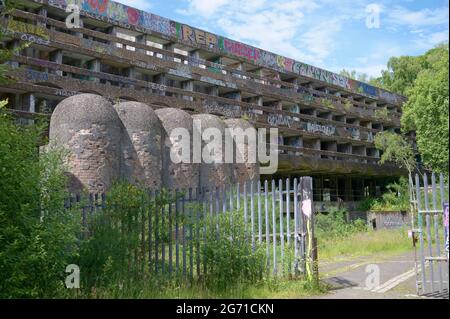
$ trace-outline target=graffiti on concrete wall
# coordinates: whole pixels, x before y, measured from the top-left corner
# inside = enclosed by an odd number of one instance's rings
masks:
[[[224,52],[241,57],[254,61],[259,61],[260,57],[260,50],[254,47],[238,42],[229,39],[223,38],[222,37],[220,47]]]
[[[242,115],[241,109],[239,106],[222,103],[214,101],[209,101],[205,100],[203,103],[203,111],[206,113],[212,114],[221,115],[231,118],[240,118]]]
[[[47,82],[49,81],[49,77],[48,73],[36,71],[30,68],[28,68],[25,73],[25,78],[27,81],[38,82]]]
[[[318,132],[328,136],[330,136],[334,135],[336,131],[336,127],[328,125],[323,125],[315,123],[307,122],[306,125],[306,130],[311,133],[318,133]]]
[[[269,52],[229,39],[198,29],[146,12],[108,0],[47,0],[50,5],[64,8],[69,4],[79,5],[83,14],[92,16],[110,23],[115,23],[125,28],[133,28],[141,32],[152,31],[171,37],[175,37],[194,46],[200,46],[220,51],[237,57],[246,59],[262,66],[272,68],[281,72],[289,72],[321,81],[352,91],[370,96],[376,96],[384,99],[390,103],[398,103],[402,99],[396,95],[377,88],[368,84],[353,80],[332,72],[328,71]]]
[[[351,136],[351,138],[355,140],[359,140],[361,136],[360,130],[356,128],[350,127],[348,128],[346,128],[348,132]]]
[[[267,119],[267,123],[273,126],[286,126],[290,128],[294,123],[294,122],[293,118],[289,116],[285,116],[281,114],[276,114],[272,113],[268,115]]]
[[[181,39],[190,43],[194,45],[206,46],[211,49],[217,47],[217,36],[211,33],[202,30],[196,29],[186,25],[180,25],[177,29],[181,31]]]

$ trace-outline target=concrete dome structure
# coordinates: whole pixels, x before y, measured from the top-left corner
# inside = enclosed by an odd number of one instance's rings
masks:
[[[235,182],[242,184],[242,183],[250,181],[255,181],[259,180],[260,176],[260,167],[258,159],[257,148],[253,149],[248,147],[248,142],[246,138],[241,145],[235,145],[234,152],[234,160],[235,162],[233,170],[233,175]],[[248,121],[241,119],[234,118],[232,119],[227,119],[224,121],[228,128],[235,130],[236,129],[240,129],[245,132],[248,129],[253,127]],[[244,163],[236,163],[236,154],[239,153],[244,161]],[[257,160],[253,163],[249,163],[249,161],[253,157]],[[257,138],[257,131],[255,134]],[[254,145],[257,145],[256,141],[256,140]]]
[[[181,189],[197,188],[199,185],[199,171],[200,165],[193,163],[192,159],[193,151],[192,143],[193,131],[193,121],[191,115],[184,111],[174,108],[163,108],[155,111],[161,122],[165,131],[166,135],[165,141],[163,147],[162,157],[163,177],[163,187],[174,189],[176,188]],[[178,142],[173,142],[170,138],[172,131],[179,128],[185,129],[188,136],[183,137],[190,140],[188,149],[182,150],[188,154],[173,154],[176,152],[172,152],[172,155],[179,161],[183,155],[189,155],[189,163],[175,163],[171,158],[171,149],[175,149],[179,148],[181,144]]]
[[[121,140],[124,132],[124,128],[119,117],[111,104],[101,96],[92,94],[80,94],[66,99],[59,103],[53,113],[50,124],[50,142],[64,147],[70,151],[68,158],[69,174],[73,179],[71,185],[82,185],[91,193],[107,191],[115,180],[121,179]],[[72,188],[71,191],[80,191]]]
[[[162,185],[162,149],[165,138],[165,133],[159,118],[151,107],[143,103],[137,102],[124,102],[115,105],[115,108],[126,130],[122,140],[123,166],[123,173],[126,180],[134,184],[138,185],[151,189],[160,189]]]
[[[227,127],[224,121],[217,116],[208,114],[193,115],[194,124],[197,120],[201,126],[201,130],[202,134],[208,129],[213,128],[218,130],[217,133],[220,133],[221,141],[215,145],[217,141],[214,141],[215,138],[211,137],[207,137],[205,141],[203,134],[202,137],[202,153],[207,152],[213,158],[217,153],[220,157],[218,159],[220,163],[205,163],[205,156],[202,156],[203,160],[200,169],[200,188],[204,187],[208,189],[225,186],[225,185],[233,182],[233,164],[225,162],[225,132]],[[219,147],[220,143],[220,150],[214,148]]]

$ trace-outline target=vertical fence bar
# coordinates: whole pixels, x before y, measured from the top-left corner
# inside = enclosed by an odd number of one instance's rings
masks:
[[[286,180],[286,230],[288,253],[289,251],[288,258],[289,256],[288,265],[288,272],[290,275],[291,271],[291,251],[290,238],[291,234],[290,229],[290,217],[291,219],[290,210],[290,194],[291,196],[290,180],[288,177]]]
[[[434,171],[432,174],[432,205],[434,213],[433,212],[435,239],[436,251],[436,255],[437,257],[441,257],[441,251],[439,233],[439,213],[437,213],[437,198],[436,177]],[[442,293],[443,290],[443,283],[442,266],[442,262],[438,261],[437,264],[438,268],[439,284],[439,288]]]
[[[284,247],[285,249],[284,242],[284,227],[283,212],[284,214],[283,207],[283,181],[281,178],[279,181],[279,216],[280,222],[279,220],[280,229],[280,233],[281,253],[281,273],[284,273]]]
[[[431,226],[429,203],[428,193],[429,189],[428,184],[428,177],[426,173],[425,173],[423,178],[424,184],[424,202],[426,214],[426,229],[427,233],[428,251],[429,257],[433,257],[432,241]],[[434,292],[434,265],[433,261],[429,261],[431,287],[431,291]]]
[[[183,192],[181,199],[181,201],[182,207],[181,205],[182,225],[182,264],[183,262],[182,275],[183,279],[185,280],[187,276],[187,258],[186,253],[187,255],[186,248],[186,214],[185,205],[186,197],[184,189]]]
[[[222,209],[222,214],[225,214],[227,211],[227,190],[225,184],[223,187],[223,191],[221,193]]]
[[[258,239],[260,246],[262,243],[262,209],[261,190],[261,182],[262,181],[258,180],[257,185],[258,207]]]
[[[440,196],[441,202],[440,204],[443,212],[444,214],[444,204],[446,200],[445,183],[444,176],[441,172],[439,179],[440,187]],[[442,223],[442,227],[444,235],[444,253],[445,253],[447,244],[445,236],[445,216],[443,213]],[[448,286],[449,276],[448,259],[446,265],[447,265],[444,269],[444,277],[447,282],[447,288]],[[447,255],[448,257],[448,252]]]
[[[158,264],[159,260],[158,256],[159,252],[158,246],[159,236],[158,227],[159,229],[159,211],[160,207],[159,203],[160,195],[159,191],[155,191],[155,219],[153,227],[154,231],[155,242],[154,243],[154,259],[155,265],[154,263],[155,270],[155,274],[159,273],[158,272]]]
[[[152,236],[153,232],[152,227],[152,212],[154,211],[155,207],[155,193],[152,191],[150,194],[150,204],[148,210],[148,255],[149,271],[153,270],[152,269],[152,260],[153,256],[152,247],[153,247]]]
[[[294,239],[293,237],[294,243],[294,271],[297,276],[299,272],[299,235],[298,208],[298,183],[296,177],[294,180]]]
[[[250,186],[250,199],[251,223],[251,238],[252,250],[254,251],[256,247],[255,244],[255,218],[254,213],[255,215],[254,206],[254,182],[252,179]]]
[[[268,192],[268,182],[269,181],[265,180],[264,185],[265,209],[265,226],[266,248],[267,266],[269,270],[270,264],[270,233],[269,212],[269,205],[268,201],[269,197]]]
[[[180,236],[179,232],[180,224],[179,226],[180,212],[180,196],[179,191],[177,188],[175,191],[175,249],[176,275],[179,276],[180,272],[180,246],[179,248],[180,243],[179,236]]]
[[[207,210],[208,212],[208,207],[210,208],[210,212],[209,216],[211,216],[211,203],[212,195],[210,191],[209,198],[208,196],[206,188],[203,188],[203,217],[202,215],[203,221],[203,237],[202,235],[203,243],[204,250],[205,248],[207,237],[207,226],[209,223],[208,218],[207,220],[208,215]],[[203,254],[203,272],[205,276],[207,273],[207,271],[206,254]],[[208,198],[211,200],[208,204]]]
[[[169,275],[172,275],[173,269],[173,246],[172,242],[173,232],[173,205],[172,201],[173,199],[173,195],[172,190],[169,190],[168,193],[169,210],[168,213],[168,239],[169,259],[169,263],[168,267]]]
[[[276,189],[275,180],[272,180],[272,221],[273,225],[272,226],[273,230],[272,228],[273,235],[272,233],[273,241],[273,273],[275,277],[277,274],[277,258],[276,247],[277,243],[276,236],[276,224],[277,226],[276,217]]]
[[[193,190],[191,187],[189,190],[189,199],[188,204],[189,202],[188,217],[188,225],[189,235],[188,239],[189,251],[189,271],[190,279],[193,280],[193,267],[194,269],[193,260],[194,256],[193,245],[194,244],[193,239],[193,216],[192,218],[193,208],[192,206],[193,202]]]
[[[423,225],[423,215],[421,211],[421,202],[420,181],[419,176],[417,173],[415,177],[416,189],[417,206],[418,210],[418,224],[420,231],[419,237],[420,243],[421,266],[422,284],[422,292],[427,292],[426,273],[425,264],[424,257],[425,259],[424,250]]]
[[[238,213],[240,210],[240,205],[241,205],[240,201],[241,197],[240,194],[240,185],[241,184],[237,183],[236,188],[236,206]]]
[[[232,230],[231,233],[231,240],[234,240],[233,222],[233,208],[234,204],[233,193],[233,186],[230,182],[229,187],[229,206],[230,222],[230,226]]]
[[[216,187],[215,201],[216,205],[215,204],[216,212],[216,227],[217,239],[219,239],[220,232],[219,225],[219,214],[220,210],[219,195],[219,189],[220,188]]]
[[[244,182],[243,187],[243,191],[244,203],[243,201],[244,209],[244,227],[245,237],[249,236],[248,235],[248,212],[247,199],[248,201],[247,194],[247,184],[248,183]]]
[[[161,228],[160,233],[162,238],[161,239],[161,271],[164,276],[166,269],[165,265],[166,263],[166,244],[164,236],[166,230],[165,226],[166,205],[166,199],[164,198],[164,194],[165,193],[161,192]]]
[[[410,199],[411,221],[411,226],[413,231],[415,228],[415,216],[414,216],[417,209],[417,201],[415,197],[415,187],[413,179],[413,175],[409,174],[409,193]],[[414,254],[414,267],[416,276],[415,277],[416,294],[418,295],[420,294],[418,282],[419,282],[419,278],[418,277],[419,273],[418,269],[417,250],[416,240],[417,239],[413,238]]]
[[[200,188],[196,188],[196,205],[195,210],[197,211],[196,218],[196,223],[195,228],[196,238],[195,242],[196,248],[196,265],[197,277],[200,277],[201,273],[201,261],[200,240],[200,226],[201,214],[203,207],[203,203],[202,199],[203,197],[203,193],[198,189]]]
[[[300,242],[300,255],[301,260],[300,267],[302,272],[304,273],[306,272],[307,252],[307,225],[305,222],[305,216],[303,212],[302,207],[299,206],[298,217],[299,225],[299,229],[301,233]],[[300,198],[299,205],[302,205],[302,203],[304,199],[304,192],[303,177],[299,179],[299,192]]]

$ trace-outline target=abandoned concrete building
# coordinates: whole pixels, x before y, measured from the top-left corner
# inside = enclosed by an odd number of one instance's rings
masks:
[[[279,166],[275,178],[295,177],[307,175],[313,177],[315,202],[358,201],[369,195],[379,194],[388,182],[403,172],[392,165],[379,165],[380,152],[374,147],[374,135],[385,130],[399,132],[401,108],[405,98],[376,87],[279,55],[149,13],[108,0],[22,0],[20,6],[1,22],[1,27],[8,34],[3,44],[18,49],[23,42],[30,43],[8,62],[16,82],[0,86],[0,99],[8,99],[11,112],[21,121],[32,121],[36,113],[50,116],[57,105],[68,97],[83,93],[98,94],[117,107],[121,121],[136,124],[139,116],[149,119],[149,123],[138,123],[140,131],[157,131],[162,129],[151,124],[159,109],[171,108],[204,118],[207,113],[221,117],[230,125],[243,118],[256,127],[277,127],[280,133],[279,144]],[[79,6],[81,17],[79,25],[74,28],[67,28],[66,19],[70,13],[65,10],[71,3]],[[163,164],[158,154],[150,170],[158,170]],[[162,181],[140,176],[144,182],[156,185]],[[150,106],[155,112],[143,111],[139,104],[130,102],[139,102]],[[170,126],[171,116],[166,116],[162,126]],[[134,109],[142,115],[132,117],[127,113]],[[119,117],[106,114],[104,120],[114,117],[113,121],[119,121]],[[114,154],[113,142],[109,151]],[[217,175],[227,174],[225,169]]]

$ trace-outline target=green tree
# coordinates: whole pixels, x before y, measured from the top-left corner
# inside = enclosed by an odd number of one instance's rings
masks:
[[[62,163],[64,155],[62,151],[54,150],[40,154],[39,149],[46,141],[43,137],[47,124],[38,120],[36,125],[23,126],[17,124],[14,118],[5,111],[7,101],[0,101],[0,298],[32,298],[56,296],[64,284],[66,266],[72,263],[77,252],[76,241],[77,224],[75,215],[64,208],[64,199],[67,195],[65,190],[66,180]],[[5,63],[16,51],[9,48],[0,47],[0,85],[14,80],[7,75],[9,68]],[[1,8],[0,17],[11,11],[11,1],[6,1],[6,7]],[[0,43],[4,36],[0,31]]]
[[[359,73],[354,70],[350,71],[343,69],[339,74],[348,78],[363,82],[368,83],[372,82],[372,78],[368,75],[365,73]]]
[[[398,134],[388,131],[383,132],[379,133],[375,136],[375,147],[383,152],[380,159],[380,163],[383,164],[387,162],[391,162],[396,164],[400,167],[406,169],[411,174],[416,167],[415,163],[414,152],[412,146],[402,135]]]
[[[407,90],[408,102],[404,105],[403,110],[402,124],[404,132],[415,131],[418,149],[425,165],[434,170],[440,172],[448,172],[449,154],[448,150],[449,140],[449,55],[448,44],[432,50],[426,54],[426,62],[430,67],[420,71],[412,87]]]
[[[64,287],[65,267],[72,263],[77,252],[76,241],[77,224],[75,215],[64,208],[64,199],[67,195],[65,188],[66,180],[62,163],[63,152],[55,150],[40,154],[38,147],[44,142],[42,139],[43,125],[20,126],[1,108],[0,116],[0,298],[30,298],[53,297]]]

